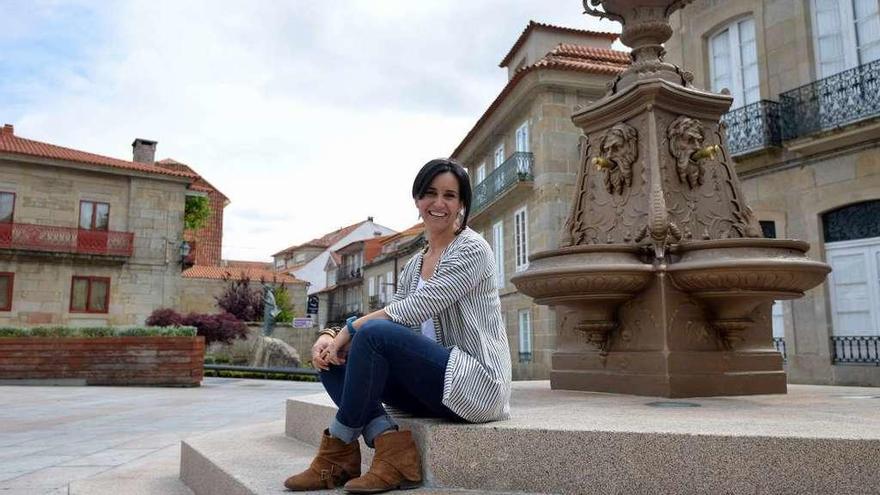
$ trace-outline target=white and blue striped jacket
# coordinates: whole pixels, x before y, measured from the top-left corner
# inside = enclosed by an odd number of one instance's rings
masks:
[[[424,320],[433,317],[438,341],[452,351],[446,368],[442,403],[461,417],[471,423],[508,419],[511,384],[511,363],[506,331],[501,316],[500,300],[495,283],[494,257],[487,242],[470,228],[465,228],[442,253],[433,275],[422,288],[417,290],[418,280],[422,265],[423,253],[416,254],[405,266],[400,276],[397,291],[391,302],[383,309],[391,320],[410,327],[419,327]]]

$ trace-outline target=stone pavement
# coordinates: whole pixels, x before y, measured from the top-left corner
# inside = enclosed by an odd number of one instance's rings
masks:
[[[205,378],[200,388],[89,387],[75,386],[0,386],[0,495],[67,494],[70,482],[90,478],[111,469],[134,465],[153,453],[177,457],[181,439],[224,428],[277,420],[283,417],[285,401],[289,397],[320,392],[322,388],[319,383],[215,378]]]

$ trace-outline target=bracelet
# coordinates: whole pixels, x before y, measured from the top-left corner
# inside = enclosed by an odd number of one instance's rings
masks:
[[[338,333],[338,330],[334,328],[325,328],[318,333],[318,337],[319,337],[323,335],[328,335],[332,337],[330,338],[335,338]]]
[[[350,337],[354,337],[356,330],[353,326],[353,322],[357,320],[359,318],[356,316],[350,316],[346,321],[346,327],[348,330]]]

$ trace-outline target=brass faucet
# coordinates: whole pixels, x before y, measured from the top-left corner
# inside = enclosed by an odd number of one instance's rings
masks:
[[[710,145],[699,149],[693,152],[690,156],[691,160],[697,161],[701,161],[707,159],[713,160],[721,151],[721,147],[716,144],[714,145]]]
[[[604,170],[612,168],[612,164],[610,160],[600,156],[597,156],[592,159],[592,163],[595,165],[597,170]]]

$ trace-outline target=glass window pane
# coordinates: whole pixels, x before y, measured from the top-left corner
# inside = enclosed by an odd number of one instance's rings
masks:
[[[106,312],[107,308],[106,306],[108,289],[108,283],[103,280],[91,280],[91,288],[89,304],[89,311]]]
[[[85,311],[87,308],[86,304],[88,292],[88,280],[86,279],[78,278],[74,279],[71,297],[71,309],[77,311]]]
[[[0,222],[12,222],[13,217],[14,199],[14,194],[5,192],[0,192]]]
[[[94,203],[87,201],[82,201],[80,204],[80,215],[79,228],[84,229],[91,229],[92,225],[92,218],[94,206]]]
[[[0,275],[0,309],[4,309],[10,307],[10,303],[8,291],[11,283],[11,276],[7,275]]]
[[[109,204],[105,203],[97,203],[96,207],[95,230],[108,230],[109,222]]]
[[[878,9],[880,9],[880,4],[878,4],[877,0],[854,0],[853,3],[856,19],[862,19],[878,13]]]

